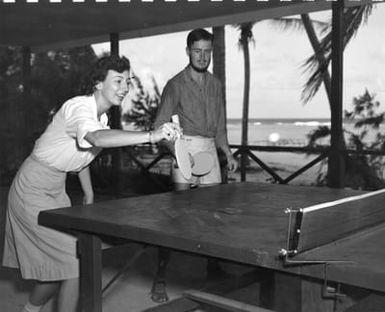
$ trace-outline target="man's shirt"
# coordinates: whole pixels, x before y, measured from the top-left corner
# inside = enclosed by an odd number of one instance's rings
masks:
[[[166,122],[170,122],[172,115],[177,114],[184,134],[194,136],[200,136],[214,138],[217,147],[228,145],[227,138],[223,95],[222,86],[219,80],[209,72],[204,73],[204,82],[201,86],[192,78],[189,65],[185,69],[168,81],[163,91],[160,105],[154,125],[157,128]]]

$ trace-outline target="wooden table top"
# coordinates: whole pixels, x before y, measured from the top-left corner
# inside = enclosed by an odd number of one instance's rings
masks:
[[[322,278],[323,270],[319,265],[284,267],[277,251],[286,246],[287,224],[288,217],[284,212],[286,208],[296,209],[365,193],[360,191],[314,187],[245,182],[228,184],[185,191],[164,193],[106,201],[84,206],[54,209],[41,212],[39,216],[39,224],[64,230],[72,230],[123,238],[133,241],[216,257],[233,261]],[[352,258],[356,257],[357,251],[353,255],[344,253],[342,245],[332,245],[309,251],[302,255],[302,259],[329,257],[331,253],[340,253],[342,257]],[[345,282],[344,274],[349,273],[350,269],[357,270],[357,265],[364,266],[365,254],[362,254],[359,259],[353,259],[356,265],[332,265],[332,270],[343,270],[337,274],[339,281]],[[356,282],[349,278],[349,282],[361,287],[362,275]],[[348,248],[355,250],[354,241],[349,240]],[[381,259],[385,259],[385,248],[382,248]],[[373,238],[373,233],[359,239]],[[359,242],[369,248],[374,244]],[[363,249],[366,254],[376,252]],[[381,290],[385,291],[385,282],[382,283]],[[382,278],[385,281],[385,271]],[[377,260],[379,265],[382,260]],[[332,281],[334,276],[329,276]]]

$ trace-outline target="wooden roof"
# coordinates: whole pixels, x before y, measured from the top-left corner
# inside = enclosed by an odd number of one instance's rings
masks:
[[[108,41],[110,33],[119,33],[120,39],[124,39],[187,30],[199,27],[208,27],[245,22],[329,9],[331,5],[330,1],[324,0],[315,0],[311,1],[301,0],[221,0],[98,0],[53,0],[0,0],[0,45],[28,46],[34,49],[59,48]]]

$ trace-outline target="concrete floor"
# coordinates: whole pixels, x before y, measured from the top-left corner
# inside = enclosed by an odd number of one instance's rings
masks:
[[[113,312],[142,311],[146,309],[158,305],[150,299],[149,294],[151,287],[153,277],[155,272],[157,252],[156,248],[148,247],[146,250],[134,264],[118,278],[116,282],[106,291],[103,301],[103,311],[108,312]],[[168,292],[170,299],[176,298],[180,296],[184,290],[192,288],[201,288],[204,283],[205,259],[175,252],[170,261],[169,267]],[[0,312],[19,312],[27,300],[29,292],[33,285],[33,281],[27,281],[22,279],[18,270],[6,268],[0,266]],[[130,244],[122,248],[115,248],[105,251],[103,255],[103,286],[128,262],[138,249],[143,247],[137,244]],[[0,190],[0,229],[2,229],[0,235],[0,250],[2,256],[4,231],[4,220],[7,194],[9,188],[2,187]],[[53,302],[50,302],[44,307],[43,312],[53,312]]]
[[[158,305],[151,300],[149,295],[156,267],[157,249],[153,247],[147,247],[145,251],[135,263],[119,277],[117,281],[105,292],[103,299],[103,312],[131,312],[142,311]],[[185,290],[192,289],[200,289],[205,286],[206,259],[202,257],[192,255],[178,252],[174,252],[169,263],[167,283],[168,283],[168,294],[171,300],[180,297]],[[30,281],[23,280],[19,274],[18,270],[6,268],[0,266],[0,312],[19,312],[27,300],[30,291],[34,283]],[[114,248],[104,251],[103,256],[103,285],[107,284],[114,275],[121,270],[124,266],[138,250],[142,248],[141,245],[132,243],[120,248]],[[4,220],[7,194],[9,189],[0,186],[0,229],[2,229],[0,235],[0,251],[2,256],[4,231]],[[44,307],[43,312],[54,312],[54,303],[51,301]],[[239,270],[239,266],[227,266],[226,270]],[[104,199],[99,197],[99,201]]]

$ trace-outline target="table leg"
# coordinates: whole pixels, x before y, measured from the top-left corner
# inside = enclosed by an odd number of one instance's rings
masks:
[[[93,235],[83,233],[79,233],[78,238],[79,245],[78,248],[80,260],[80,302],[83,312],[102,312],[102,278],[101,274],[102,270],[102,259],[101,242],[99,238]]]
[[[323,286],[322,281],[282,272],[275,272],[274,277],[274,310],[278,312],[304,312],[308,311],[317,312],[331,312],[335,311],[335,298],[323,298],[322,294],[323,292]]]

